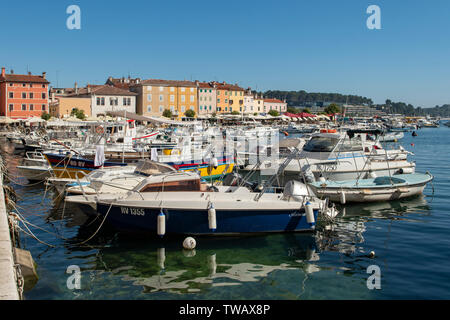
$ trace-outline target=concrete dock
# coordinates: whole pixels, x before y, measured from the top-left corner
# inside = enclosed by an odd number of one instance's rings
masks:
[[[15,273],[12,243],[10,235],[4,192],[3,187],[3,180],[0,175],[0,300],[19,300],[19,295]]]

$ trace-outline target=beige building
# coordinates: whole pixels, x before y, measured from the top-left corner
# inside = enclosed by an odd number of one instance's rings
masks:
[[[216,113],[217,101],[216,86],[216,82],[199,82],[198,85],[198,114],[201,115]]]
[[[162,116],[164,110],[170,110],[175,118],[182,118],[187,110],[191,109],[195,111],[196,115],[198,114],[198,97],[197,88],[198,82],[169,80],[153,79],[144,80],[137,84],[130,86],[130,90],[138,94],[137,98],[136,109],[138,114],[146,116]]]
[[[67,97],[61,96],[59,97],[55,97],[54,101],[50,103],[49,110],[50,115],[58,118],[69,117],[71,113],[75,108],[79,110],[83,110],[86,117],[91,116],[91,99],[88,97]]]

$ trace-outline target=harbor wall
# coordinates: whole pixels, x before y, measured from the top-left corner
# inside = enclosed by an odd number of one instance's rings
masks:
[[[0,300],[19,300],[19,295],[15,273],[14,262],[10,232],[8,221],[8,218],[5,201],[5,197],[3,187],[3,173],[0,173],[0,245]],[[0,163],[2,160],[0,156]]]

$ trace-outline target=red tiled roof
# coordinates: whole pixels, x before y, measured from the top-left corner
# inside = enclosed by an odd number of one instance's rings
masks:
[[[8,74],[4,74],[6,75],[4,77],[0,75],[0,82],[15,82],[32,83],[36,83],[49,84],[50,82],[46,80],[43,76],[31,75]]]
[[[196,87],[196,83],[191,81],[172,80],[152,79],[147,79],[149,80],[144,80],[140,83],[143,85],[152,85],[165,86],[184,87]]]
[[[273,103],[284,103],[284,102],[278,99],[264,99],[264,102]]]
[[[78,93],[77,94],[73,94],[67,95],[71,97],[85,95],[93,95],[91,94],[100,95],[110,95],[131,96],[136,96],[139,94],[123,89],[119,88],[109,85],[88,85],[88,87],[78,89]],[[90,90],[87,89],[89,88]]]

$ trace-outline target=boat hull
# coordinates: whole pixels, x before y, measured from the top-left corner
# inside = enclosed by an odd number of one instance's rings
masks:
[[[165,208],[163,211],[165,215],[166,227],[166,234],[207,235],[227,235],[260,233],[281,232],[300,232],[313,231],[315,227],[314,224],[308,224],[304,209],[296,210],[292,209],[286,210],[216,210],[217,228],[214,232],[209,228],[208,217],[208,210],[203,210],[175,209]],[[157,218],[161,211],[161,208],[152,208],[132,207],[117,205],[112,205],[105,203],[97,203],[97,212],[104,217],[107,213],[107,220],[115,227],[122,230],[136,232],[157,233]],[[314,210],[315,221],[317,221],[318,210]]]

